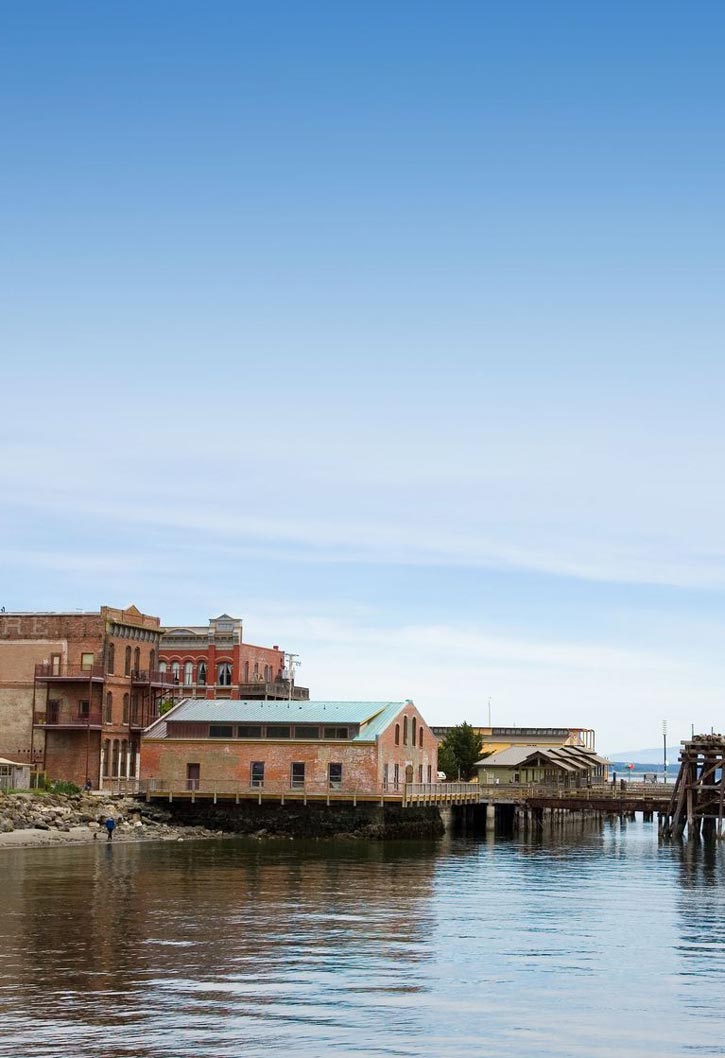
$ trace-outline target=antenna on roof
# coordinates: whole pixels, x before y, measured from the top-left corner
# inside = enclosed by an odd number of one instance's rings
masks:
[[[301,664],[300,658],[299,654],[284,652],[285,666],[285,677],[288,681],[288,702],[291,702],[293,696],[294,678],[296,670]]]

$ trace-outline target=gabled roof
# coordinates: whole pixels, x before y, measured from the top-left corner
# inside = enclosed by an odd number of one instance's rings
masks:
[[[167,738],[167,724],[172,722],[219,723],[354,725],[361,728],[351,741],[374,741],[388,726],[407,703],[403,702],[335,701],[273,701],[222,699],[184,699],[146,730],[147,738]]]
[[[475,767],[519,767],[532,761],[537,757],[541,757],[566,771],[579,771],[606,764],[605,760],[592,751],[581,747],[568,745],[560,746],[540,745],[517,745],[497,752],[478,761]]]

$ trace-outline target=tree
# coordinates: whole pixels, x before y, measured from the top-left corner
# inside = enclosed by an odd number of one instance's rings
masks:
[[[475,763],[481,758],[483,741],[482,736],[474,731],[468,723],[464,722],[450,730],[440,744],[438,754],[438,768],[446,773],[447,778],[467,780],[472,777]]]

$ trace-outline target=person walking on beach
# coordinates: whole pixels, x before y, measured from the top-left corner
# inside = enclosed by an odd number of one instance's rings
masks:
[[[114,820],[111,816],[105,819],[105,825],[107,832],[107,841],[111,841],[113,837],[113,833],[116,825]]]

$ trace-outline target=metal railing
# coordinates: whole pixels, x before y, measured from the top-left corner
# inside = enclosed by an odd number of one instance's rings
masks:
[[[60,704],[56,707],[50,707],[45,711],[35,711],[33,715],[33,726],[79,728],[100,727],[102,723],[102,714],[100,710],[94,709],[87,712],[80,711],[77,703],[73,705]]]
[[[70,664],[65,662],[57,663],[44,662],[35,665],[35,677],[42,680],[55,679],[71,679],[84,680],[105,678],[106,673],[102,664],[96,662],[90,665]]]

